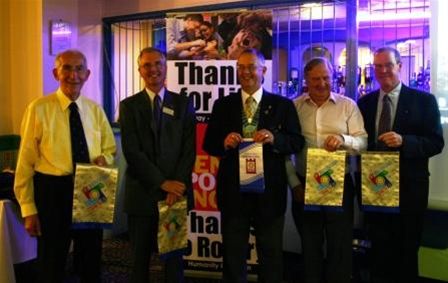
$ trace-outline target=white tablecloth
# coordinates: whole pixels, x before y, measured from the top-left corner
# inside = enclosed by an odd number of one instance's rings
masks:
[[[29,236],[20,220],[20,215],[17,206],[12,202],[8,200],[0,200],[0,282],[5,283],[15,283],[15,278],[13,264],[24,262],[32,259],[37,256],[37,243],[36,239]]]

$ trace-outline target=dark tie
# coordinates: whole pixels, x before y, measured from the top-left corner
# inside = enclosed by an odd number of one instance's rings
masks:
[[[73,166],[76,163],[90,163],[88,148],[83,128],[82,124],[76,103],[72,102],[69,107],[70,111],[70,115],[69,120],[70,124],[71,142],[72,154]]]
[[[392,123],[392,106],[390,97],[387,94],[383,96],[382,105],[382,113],[381,111],[378,127],[378,137],[382,134],[391,131]],[[387,149],[387,146],[383,143],[381,142],[378,149]]]
[[[382,134],[391,130],[391,117],[392,107],[390,98],[388,95],[384,95],[382,103],[382,110],[379,121],[378,128],[378,137]]]
[[[161,99],[159,95],[155,95],[153,102],[153,115],[155,127],[158,132],[160,128],[161,109]]]

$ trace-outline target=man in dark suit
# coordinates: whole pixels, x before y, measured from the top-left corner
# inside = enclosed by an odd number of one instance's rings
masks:
[[[218,175],[217,191],[218,205],[221,212],[223,244],[223,282],[230,283],[247,282],[246,275],[246,261],[248,250],[248,242],[250,225],[254,227],[257,247],[258,263],[258,282],[275,283],[282,281],[282,246],[284,218],[287,192],[286,185],[285,158],[290,154],[297,152],[302,148],[304,141],[300,133],[300,127],[297,114],[291,101],[280,96],[274,95],[262,89],[262,80],[266,70],[264,57],[258,50],[248,49],[241,54],[237,62],[237,74],[242,89],[239,93],[230,95],[217,100],[214,105],[205,136],[203,149],[211,155],[221,157]],[[240,192],[239,165],[239,145],[244,138],[253,138],[253,142],[263,143],[264,187],[264,191],[260,193],[244,193]],[[248,101],[254,104],[253,111],[246,111]]]
[[[120,104],[120,122],[122,138],[122,149],[128,165],[126,170],[124,208],[128,216],[128,224],[132,250],[133,266],[130,282],[149,282],[148,268],[151,254],[157,250],[158,213],[157,202],[164,199],[171,206],[185,194],[192,193],[191,175],[195,159],[195,115],[191,99],[166,90],[164,86],[166,75],[166,57],[162,52],[154,48],[145,48],[140,53],[138,60],[138,70],[145,83],[145,90],[123,100]],[[172,257],[166,261],[166,282],[183,282],[182,256]]]
[[[442,151],[444,144],[443,135],[440,120],[440,114],[435,97],[428,93],[409,88],[400,82],[401,61],[399,51],[389,47],[384,47],[377,50],[374,54],[374,64],[375,76],[380,85],[380,89],[369,94],[359,100],[358,104],[363,116],[368,137],[368,150],[381,150],[400,151],[400,210],[399,214],[371,213],[366,214],[369,228],[369,233],[372,243],[372,259],[371,274],[372,282],[404,282],[409,283],[418,282],[418,253],[421,237],[424,215],[428,202],[429,178],[428,159]],[[385,108],[389,114],[388,123],[385,131],[381,116],[388,116],[383,113]]]

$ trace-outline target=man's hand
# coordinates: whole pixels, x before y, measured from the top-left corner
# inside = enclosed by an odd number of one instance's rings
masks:
[[[162,190],[166,191],[168,193],[174,194],[175,196],[180,197],[183,195],[186,189],[186,187],[184,183],[178,181],[172,180],[165,180],[161,185]]]
[[[168,206],[172,206],[174,204],[181,199],[180,198],[180,197],[172,193],[168,193],[165,201]]]
[[[274,135],[269,130],[265,129],[262,129],[256,132],[255,133],[253,137],[254,141],[255,142],[259,142],[264,144],[268,143],[269,144],[273,144],[274,142]]]
[[[389,132],[384,133],[378,137],[378,140],[383,142],[386,146],[394,148],[400,147],[402,144],[402,136],[396,133],[396,132],[391,131]]]
[[[304,203],[305,197],[305,192],[303,184],[300,184],[292,188],[292,192],[294,201],[298,202],[299,203]]]
[[[236,148],[240,144],[243,139],[241,135],[240,134],[235,132],[232,132],[228,134],[224,141],[224,148],[227,149],[232,149]]]
[[[324,149],[330,152],[332,152],[338,150],[344,143],[343,137],[340,135],[328,135],[324,142]]]
[[[93,160],[93,163],[99,166],[106,166],[107,164],[106,160],[104,156],[101,155],[99,156]]]
[[[24,220],[24,224],[25,228],[29,235],[33,237],[40,236],[41,236],[41,228],[39,219],[37,214],[33,214],[35,215],[30,215],[25,217]]]

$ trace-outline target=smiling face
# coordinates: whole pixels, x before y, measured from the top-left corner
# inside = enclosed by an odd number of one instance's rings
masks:
[[[392,51],[386,51],[380,52],[375,54],[373,63],[374,65],[375,77],[380,85],[381,89],[386,92],[390,92],[392,90],[397,86],[400,81],[401,62],[397,62],[397,59]]]
[[[263,63],[259,59],[256,54],[250,53],[244,53],[238,58],[237,65],[237,72],[239,81],[243,90],[248,94],[252,94],[261,87],[264,75],[266,71],[266,68]]]
[[[59,86],[62,91],[70,100],[75,101],[79,96],[82,88],[84,84],[87,80],[90,74],[90,70],[87,69],[85,58],[81,53],[73,51],[67,51],[57,56],[55,67],[53,71],[54,78],[59,82]]]
[[[309,91],[309,95],[312,100],[319,106],[323,104],[327,100],[330,95],[331,87],[331,79],[332,77],[331,72],[327,66],[323,63],[316,65],[305,74],[305,78]]]
[[[139,59],[138,63],[139,63],[138,71],[145,82],[145,87],[156,93],[158,93],[164,85],[166,77],[166,58],[158,52],[152,51],[150,52],[144,52]]]

